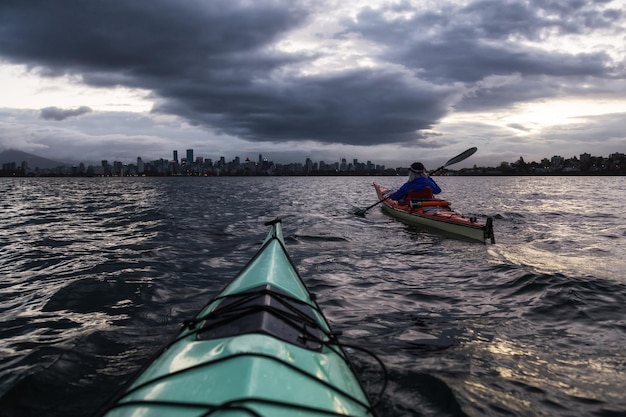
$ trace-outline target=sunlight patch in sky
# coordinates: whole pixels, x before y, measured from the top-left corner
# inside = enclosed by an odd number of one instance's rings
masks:
[[[143,90],[120,87],[112,88],[95,88],[87,86],[79,80],[69,76],[57,77],[42,77],[37,74],[30,72],[23,66],[0,63],[0,108],[29,109],[39,109],[52,106],[67,108],[87,106],[96,111],[150,112],[153,103],[148,98],[149,92]]]
[[[441,121],[441,125],[450,124],[477,123],[507,129],[513,129],[517,135],[526,135],[539,133],[544,128],[580,123],[587,117],[626,112],[626,100],[607,100],[559,99],[538,102],[524,103],[519,104],[513,109],[505,109],[501,112],[458,112],[450,115]]]
[[[581,122],[581,118],[605,114],[626,112],[626,101],[620,100],[589,100],[561,99],[559,100],[548,100],[543,102],[527,103],[521,104],[517,106],[517,110],[504,117],[499,119],[504,125],[513,124],[518,124],[526,126],[546,126],[563,125]]]

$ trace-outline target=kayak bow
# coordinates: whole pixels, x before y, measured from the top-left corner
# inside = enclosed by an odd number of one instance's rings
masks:
[[[134,416],[285,416],[375,416],[372,406],[347,357],[316,302],[299,275],[285,248],[281,224],[278,219],[268,223],[272,227],[261,248],[238,275],[192,319],[185,322],[179,334],[157,354],[100,414],[109,417]]]

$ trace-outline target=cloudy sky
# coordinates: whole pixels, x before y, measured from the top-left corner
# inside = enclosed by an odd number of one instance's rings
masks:
[[[416,159],[433,168],[473,145],[480,150],[461,166],[493,166],[523,157],[527,162],[555,155],[570,157],[585,152],[600,156],[626,151],[626,0],[405,0],[401,1],[331,0],[161,0],[139,1],[1,0],[0,5],[0,149],[16,149],[67,162],[131,161],[172,158],[172,151],[193,148],[196,156],[257,159],[259,153],[276,162],[335,161],[342,157],[394,166],[407,166]]]

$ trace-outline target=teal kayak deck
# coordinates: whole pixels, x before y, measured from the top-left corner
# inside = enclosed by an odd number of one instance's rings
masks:
[[[375,416],[371,404],[338,341],[286,252],[280,221],[274,221],[261,249],[231,282],[191,320],[186,321],[182,330],[138,376],[123,390],[102,415],[109,417],[134,416],[150,417],[163,416],[327,416]]]

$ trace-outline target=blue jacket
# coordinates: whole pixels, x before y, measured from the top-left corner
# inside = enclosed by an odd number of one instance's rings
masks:
[[[434,194],[439,194],[441,191],[440,187],[429,177],[420,176],[411,181],[408,181],[404,184],[397,190],[391,194],[390,198],[394,200],[399,200],[405,198],[410,190],[418,191],[422,190],[427,186],[431,188]]]

